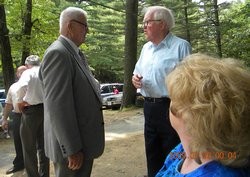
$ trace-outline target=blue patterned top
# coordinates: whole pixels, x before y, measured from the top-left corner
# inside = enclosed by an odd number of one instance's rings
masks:
[[[168,155],[165,161],[163,166],[157,174],[156,177],[250,177],[250,169],[242,168],[233,168],[225,166],[216,161],[212,161],[207,163],[203,165],[191,172],[186,174],[181,174],[180,171],[184,158],[177,158],[177,156],[174,158],[169,155]],[[173,154],[183,154],[181,153],[185,151],[184,150],[181,144],[179,144],[170,152]]]

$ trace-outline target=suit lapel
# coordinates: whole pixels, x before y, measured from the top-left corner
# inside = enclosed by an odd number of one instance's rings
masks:
[[[58,39],[72,55],[74,59],[77,63],[84,74],[88,80],[88,81],[93,89],[95,94],[100,102],[102,102],[99,91],[98,85],[95,80],[88,68],[87,64],[85,62],[85,65],[83,60],[75,51],[65,39],[61,37],[58,38]]]

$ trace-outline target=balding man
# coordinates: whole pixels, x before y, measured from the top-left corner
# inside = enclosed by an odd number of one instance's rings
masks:
[[[21,113],[18,107],[17,102],[17,94],[16,94],[18,87],[19,89],[18,82],[15,82],[10,87],[8,91],[3,112],[3,115],[2,126],[4,129],[8,129],[8,117],[11,117],[13,121],[12,123],[13,127],[13,136],[14,144],[16,155],[13,162],[13,167],[6,171],[6,174],[8,174],[16,172],[24,169],[24,165],[22,148],[22,144],[20,136]],[[16,75],[17,81],[20,78],[22,74],[27,68],[26,66],[22,65],[17,68]]]

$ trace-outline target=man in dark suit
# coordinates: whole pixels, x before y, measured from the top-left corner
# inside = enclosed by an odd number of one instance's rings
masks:
[[[89,177],[91,173],[94,158],[98,157],[103,153],[105,140],[104,135],[104,126],[99,84],[95,80],[88,67],[83,54],[78,47],[85,41],[85,37],[88,30],[86,11],[76,7],[68,7],[60,14],[60,36],[46,51],[40,68],[39,77],[43,84],[44,92],[44,108],[45,120],[44,124],[45,136],[45,149],[46,155],[54,162],[55,172],[57,177]]]

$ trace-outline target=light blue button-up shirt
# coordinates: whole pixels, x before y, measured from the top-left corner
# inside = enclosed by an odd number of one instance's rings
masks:
[[[180,38],[170,33],[157,45],[156,45],[149,41],[143,47],[139,59],[136,64],[133,74],[139,74],[143,76],[142,83],[141,94],[146,97],[152,97],[157,98],[164,97],[168,97],[168,92],[165,85],[165,78],[167,74],[175,68],[176,64],[180,62],[183,58],[190,54],[191,54],[191,45],[187,41]]]

